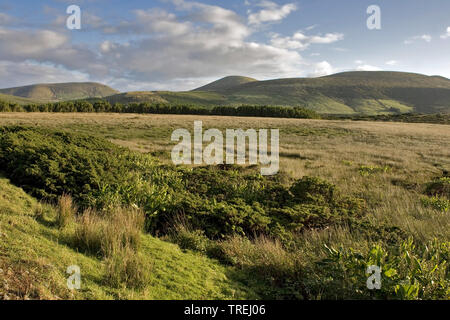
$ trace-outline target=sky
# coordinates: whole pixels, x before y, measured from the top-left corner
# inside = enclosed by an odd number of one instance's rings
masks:
[[[23,0],[0,0],[0,88],[43,83],[95,81],[103,83],[121,91],[166,90],[190,90],[223,77],[233,75],[247,76],[262,80],[293,77],[319,77],[339,72],[361,70],[368,71],[385,70],[412,72],[450,77],[450,1],[446,0],[291,0],[284,1],[262,0],[231,0],[223,1],[201,0],[45,0],[41,1]],[[66,9],[73,4],[80,8],[80,29],[69,29],[66,21],[71,18]],[[368,28],[367,20],[379,22],[372,19],[374,11],[367,12],[370,5],[377,5],[380,11],[379,29]]]

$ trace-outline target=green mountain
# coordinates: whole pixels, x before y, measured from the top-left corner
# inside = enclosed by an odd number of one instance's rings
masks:
[[[450,80],[442,77],[431,77],[417,74],[396,72],[347,72],[319,78],[304,78],[271,80],[246,83],[220,92],[227,97],[228,104],[263,104],[301,106],[323,113],[346,114],[358,113],[369,114],[415,112],[431,113],[440,112],[450,112]]]
[[[427,76],[413,73],[393,72],[381,72],[346,72],[318,78],[297,78],[260,81],[250,78],[235,76],[227,77],[193,90],[185,92],[151,91],[120,93],[106,86],[95,83],[76,83],[45,85],[39,85],[0,90],[0,93],[41,101],[58,101],[67,100],[104,98],[111,103],[138,103],[142,102],[170,104],[183,104],[210,107],[217,106],[236,106],[244,104],[258,105],[301,106],[325,114],[357,114],[368,115],[393,114],[413,112],[426,113],[450,113],[450,79],[438,76]]]
[[[254,79],[234,76],[224,78],[189,92],[152,92],[152,99],[160,98],[160,102],[164,102],[171,104],[190,104],[210,107],[218,105],[227,106],[233,106],[245,104],[263,105],[301,106],[325,114],[362,114],[367,115],[390,114],[413,112],[427,113],[450,112],[450,80],[439,76],[427,76],[419,74],[398,72],[346,72],[318,78],[299,78],[258,81]],[[140,99],[135,95],[121,97],[121,103],[145,101]],[[116,95],[106,98],[112,102],[118,99]]]
[[[119,92],[103,84],[86,82],[88,83],[71,83],[49,84],[39,84],[27,86],[3,89],[0,89],[0,93],[29,99],[41,102],[46,101],[50,102],[91,98],[101,98],[118,93]]]

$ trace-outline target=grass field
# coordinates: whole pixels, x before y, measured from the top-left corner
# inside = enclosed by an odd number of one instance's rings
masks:
[[[394,227],[423,244],[436,239],[442,242],[450,241],[450,211],[425,204],[424,186],[434,179],[441,177],[450,171],[450,127],[446,125],[385,122],[255,118],[186,116],[174,115],[87,114],[3,113],[0,117],[0,126],[13,125],[26,125],[53,128],[97,136],[133,150],[153,155],[163,162],[170,163],[170,152],[175,143],[169,140],[173,129],[186,128],[192,132],[194,120],[202,120],[204,129],[215,128],[222,130],[229,128],[280,129],[280,174],[287,182],[307,176],[320,177],[336,185],[342,193],[364,199],[366,203],[364,220],[376,228],[384,226]],[[0,279],[10,283],[11,289],[30,281],[28,297],[73,298],[197,298],[204,299],[265,297],[264,291],[247,278],[249,270],[242,263],[234,267],[223,266],[215,260],[190,251],[182,252],[177,246],[144,234],[141,252],[154,267],[150,284],[140,291],[124,289],[109,289],[101,284],[99,267],[103,262],[75,251],[64,244],[65,232],[61,232],[33,217],[37,201],[10,184],[6,179],[0,179],[0,237],[6,238],[1,242],[0,265]],[[324,257],[323,246],[350,248],[364,252],[377,242],[363,233],[354,232],[347,225],[308,230],[297,236],[300,249],[295,253],[305,265],[308,260]],[[86,289],[73,295],[64,288],[64,266],[75,260],[88,272]],[[2,293],[23,297],[23,287]],[[37,275],[43,270],[50,270],[45,277]],[[33,270],[31,275],[23,270]]]

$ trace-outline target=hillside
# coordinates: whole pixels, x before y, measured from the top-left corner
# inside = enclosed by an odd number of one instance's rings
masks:
[[[111,104],[118,103],[124,104],[129,103],[143,103],[141,102],[148,103],[168,103],[168,101],[163,98],[155,92],[147,91],[135,91],[137,92],[132,92],[120,93],[108,96],[106,98]]]
[[[258,105],[302,106],[323,114],[358,115],[396,114],[413,112],[422,113],[450,113],[450,80],[442,77],[399,72],[346,72],[318,78],[298,78],[261,81],[243,77],[227,77],[189,92],[155,92],[149,93],[155,101],[158,95],[161,102],[172,104],[185,104],[209,107],[218,105],[227,106],[235,106],[245,104]],[[135,102],[148,102],[148,99],[141,99],[137,97],[143,93],[138,94],[113,96],[105,98],[113,103],[120,97],[120,102],[124,103]]]
[[[97,83],[92,83],[70,83],[48,84],[39,84],[27,86],[3,89],[0,89],[0,93],[34,100],[41,101],[60,101],[81,99],[90,98],[100,98],[112,95],[118,93],[117,91],[105,85]]]
[[[42,102],[40,101],[34,100],[11,95],[4,94],[0,93],[0,102],[5,102],[13,104],[24,105],[38,102]]]
[[[217,261],[189,252],[183,252],[178,246],[165,242],[146,234],[142,236],[142,245],[141,254],[151,266],[151,278],[145,290],[135,290],[123,287],[113,288],[104,284],[105,275],[104,262],[96,256],[80,253],[67,242],[69,230],[61,231],[54,225],[55,208],[42,204],[6,179],[0,176],[0,299],[122,299],[217,299],[246,298],[255,299],[257,296],[239,282],[229,277],[230,268],[220,265]],[[74,264],[78,265],[82,272],[82,291],[68,291],[66,284],[67,275],[66,271],[67,267]]]
[[[273,104],[290,105],[300,105],[322,113],[347,114],[359,113],[364,114],[373,114],[415,112],[430,113],[450,111],[450,80],[440,77],[430,77],[417,74],[394,72],[347,72],[319,78],[282,79],[247,83],[226,91],[229,103]]]
[[[218,92],[236,87],[240,85],[253,82],[257,82],[257,80],[252,78],[239,76],[230,76],[223,78],[201,87],[193,90],[194,91],[216,91]]]
[[[160,91],[147,91],[120,93],[106,86],[94,83],[77,83],[46,85],[39,85],[0,90],[0,93],[17,96],[21,99],[32,99],[36,101],[53,101],[87,99],[92,102],[99,98],[105,99],[112,104],[117,103],[125,104],[134,103],[157,103],[175,105],[191,105],[208,107],[221,106],[258,105],[301,106],[323,114],[340,115],[383,115],[407,113],[450,113],[450,80],[439,76],[427,76],[419,74],[398,72],[381,72],[346,72],[318,78],[297,78],[260,81],[250,78],[235,76],[224,78],[191,91],[182,92]],[[26,104],[28,100],[22,100],[16,103]]]

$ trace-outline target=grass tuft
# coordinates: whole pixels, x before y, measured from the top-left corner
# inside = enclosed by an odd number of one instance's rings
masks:
[[[95,255],[104,257],[108,257],[124,248],[129,247],[136,251],[138,250],[140,243],[141,232],[144,226],[144,215],[139,209],[119,208],[112,210],[107,216],[101,216],[96,212],[90,209],[86,210],[80,218],[76,227],[73,240],[75,247]]]
[[[71,196],[67,194],[64,194],[59,198],[58,203],[56,221],[57,226],[61,229],[65,228],[68,225],[73,221],[75,216],[77,212],[77,210],[74,204]]]

